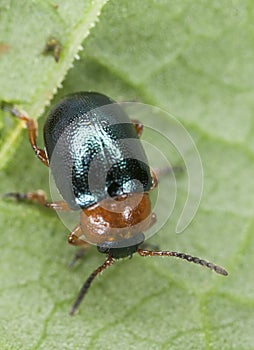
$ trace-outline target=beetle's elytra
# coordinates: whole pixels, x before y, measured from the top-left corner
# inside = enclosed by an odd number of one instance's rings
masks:
[[[57,187],[63,198],[61,202],[48,202],[43,191],[30,192],[26,194],[14,193],[6,194],[19,200],[27,199],[56,210],[81,210],[79,223],[68,236],[68,242],[73,245],[78,246],[84,251],[91,244],[96,244],[99,252],[106,254],[106,261],[94,271],[90,275],[82,287],[76,300],[71,308],[70,315],[74,314],[95,277],[103,270],[112,265],[115,260],[130,256],[136,252],[141,256],[173,256],[205,266],[222,275],[227,275],[227,271],[221,267],[202,259],[179,252],[146,250],[141,247],[145,239],[144,233],[155,221],[155,214],[151,212],[149,193],[157,184],[156,176],[149,166],[145,153],[139,138],[142,133],[142,124],[135,120],[130,120],[128,116],[119,105],[105,95],[93,92],[80,92],[68,96],[55,105],[49,113],[44,128],[45,151],[37,147],[36,140],[36,133],[37,129],[35,121],[15,108],[3,107],[26,124],[30,143],[36,155],[45,165],[50,166]]]

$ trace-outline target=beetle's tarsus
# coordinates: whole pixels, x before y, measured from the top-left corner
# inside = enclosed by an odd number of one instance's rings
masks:
[[[18,201],[28,200],[27,199],[27,195],[26,193],[14,192],[7,192],[9,193],[4,193],[3,196],[5,198],[13,198]]]

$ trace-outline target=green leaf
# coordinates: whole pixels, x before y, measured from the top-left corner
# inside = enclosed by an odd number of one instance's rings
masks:
[[[78,53],[82,48],[82,42],[89,34],[90,29],[95,25],[101,10],[106,0],[85,1],[76,0],[70,3],[66,2],[55,4],[49,1],[38,1],[34,2],[6,1],[0,4],[1,17],[0,26],[0,74],[1,78],[0,93],[1,100],[13,102],[36,119],[42,112],[61,84],[67,72],[73,64],[74,58],[79,58]],[[20,133],[21,129],[20,125],[8,132],[4,131],[1,136],[2,146],[0,153],[0,159],[1,167],[5,164]],[[61,46],[60,58],[58,64],[54,59],[53,54],[45,56],[44,51],[50,38],[55,38]]]
[[[162,1],[149,0],[145,2],[115,1],[107,2],[94,29],[87,35],[105,1],[59,3],[57,10],[50,1],[23,4],[6,1],[1,4],[0,44],[1,99],[16,103],[36,119],[63,79],[77,53],[81,38],[85,37],[81,58],[68,73],[55,101],[65,94],[80,90],[94,90],[102,92],[117,100],[136,100],[161,107],[177,117],[192,136],[200,153],[204,170],[204,192],[198,213],[183,234],[176,235],[174,230],[186,195],[187,174],[177,177],[178,195],[175,209],[169,220],[151,242],[165,249],[181,251],[202,257],[226,267],[230,275],[226,278],[212,273],[206,269],[171,258],[142,258],[135,255],[132,260],[119,261],[95,281],[75,316],[70,318],[68,311],[79,289],[92,270],[101,264],[104,257],[92,246],[83,261],[70,271],[67,267],[75,251],[66,244],[68,232],[55,214],[32,205],[2,200],[0,216],[1,228],[0,349],[172,349],[242,350],[253,349],[254,307],[253,257],[254,241],[254,223],[253,219],[254,197],[253,87],[254,83],[253,19],[254,7],[252,1]],[[26,191],[41,188],[48,192],[48,170],[33,158],[25,131],[21,133],[17,122],[2,112],[0,161],[1,166],[9,160],[8,165],[0,173],[0,193],[12,191]],[[50,35],[58,36],[63,48],[58,64],[52,57],[40,55]],[[39,122],[40,137],[38,143],[42,144],[43,117]],[[11,147],[18,148],[10,160]]]

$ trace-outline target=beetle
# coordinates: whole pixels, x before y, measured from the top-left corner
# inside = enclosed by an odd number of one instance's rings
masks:
[[[38,159],[45,165],[50,167],[57,187],[64,201],[54,202],[48,202],[43,191],[30,192],[26,194],[16,193],[7,193],[6,195],[21,200],[26,199],[56,210],[81,210],[79,223],[68,236],[68,241],[71,245],[78,246],[84,251],[92,244],[96,245],[99,252],[107,255],[104,263],[92,272],[83,285],[70,311],[71,316],[75,313],[95,277],[120,258],[131,257],[135,252],[142,256],[170,256],[180,258],[209,268],[219,274],[226,276],[227,272],[224,268],[197,257],[182,253],[172,251],[152,250],[144,249],[145,231],[156,221],[156,216],[152,212],[149,192],[157,186],[158,181],[155,172],[150,168],[145,152],[139,139],[142,133],[143,126],[139,121],[130,119],[121,106],[110,98],[102,94],[94,92],[79,92],[67,96],[57,103],[49,112],[44,127],[44,136],[45,150],[37,147],[36,139],[37,127],[36,121],[14,107],[2,107],[16,117],[25,123],[28,130],[29,141]],[[74,261],[83,254],[78,253]]]

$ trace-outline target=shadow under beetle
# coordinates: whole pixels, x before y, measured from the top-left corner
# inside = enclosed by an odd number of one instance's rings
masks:
[[[37,147],[36,140],[37,125],[35,120],[29,118],[25,113],[13,108],[2,107],[26,124],[30,143],[36,155],[46,166],[50,166],[56,185],[64,200],[59,202],[48,202],[43,191],[30,192],[26,194],[16,193],[7,193],[6,195],[21,200],[26,199],[56,210],[81,210],[79,223],[68,236],[68,242],[75,246],[79,246],[82,250],[78,252],[72,263],[82,255],[81,251],[85,251],[90,243],[96,244],[99,252],[107,255],[104,263],[92,272],[83,285],[69,313],[74,314],[96,276],[101,272],[113,264],[115,260],[137,253],[141,256],[171,256],[183,259],[206,267],[224,276],[228,274],[226,270],[219,266],[199,258],[182,253],[171,251],[147,250],[142,247],[145,238],[144,233],[156,220],[155,214],[151,212],[151,204],[148,192],[157,186],[157,176],[150,168],[143,148],[139,139],[142,133],[143,125],[136,120],[130,120],[128,116],[119,105],[105,95],[93,92],[80,92],[68,96],[55,105],[49,113],[44,128],[45,151]],[[93,192],[89,186],[89,171],[96,157],[96,168],[92,175],[93,183],[95,187]],[[134,147],[125,147],[121,140],[134,140]],[[100,181],[101,173],[105,173],[103,186],[96,186]],[[100,110],[104,105],[109,108]]]

